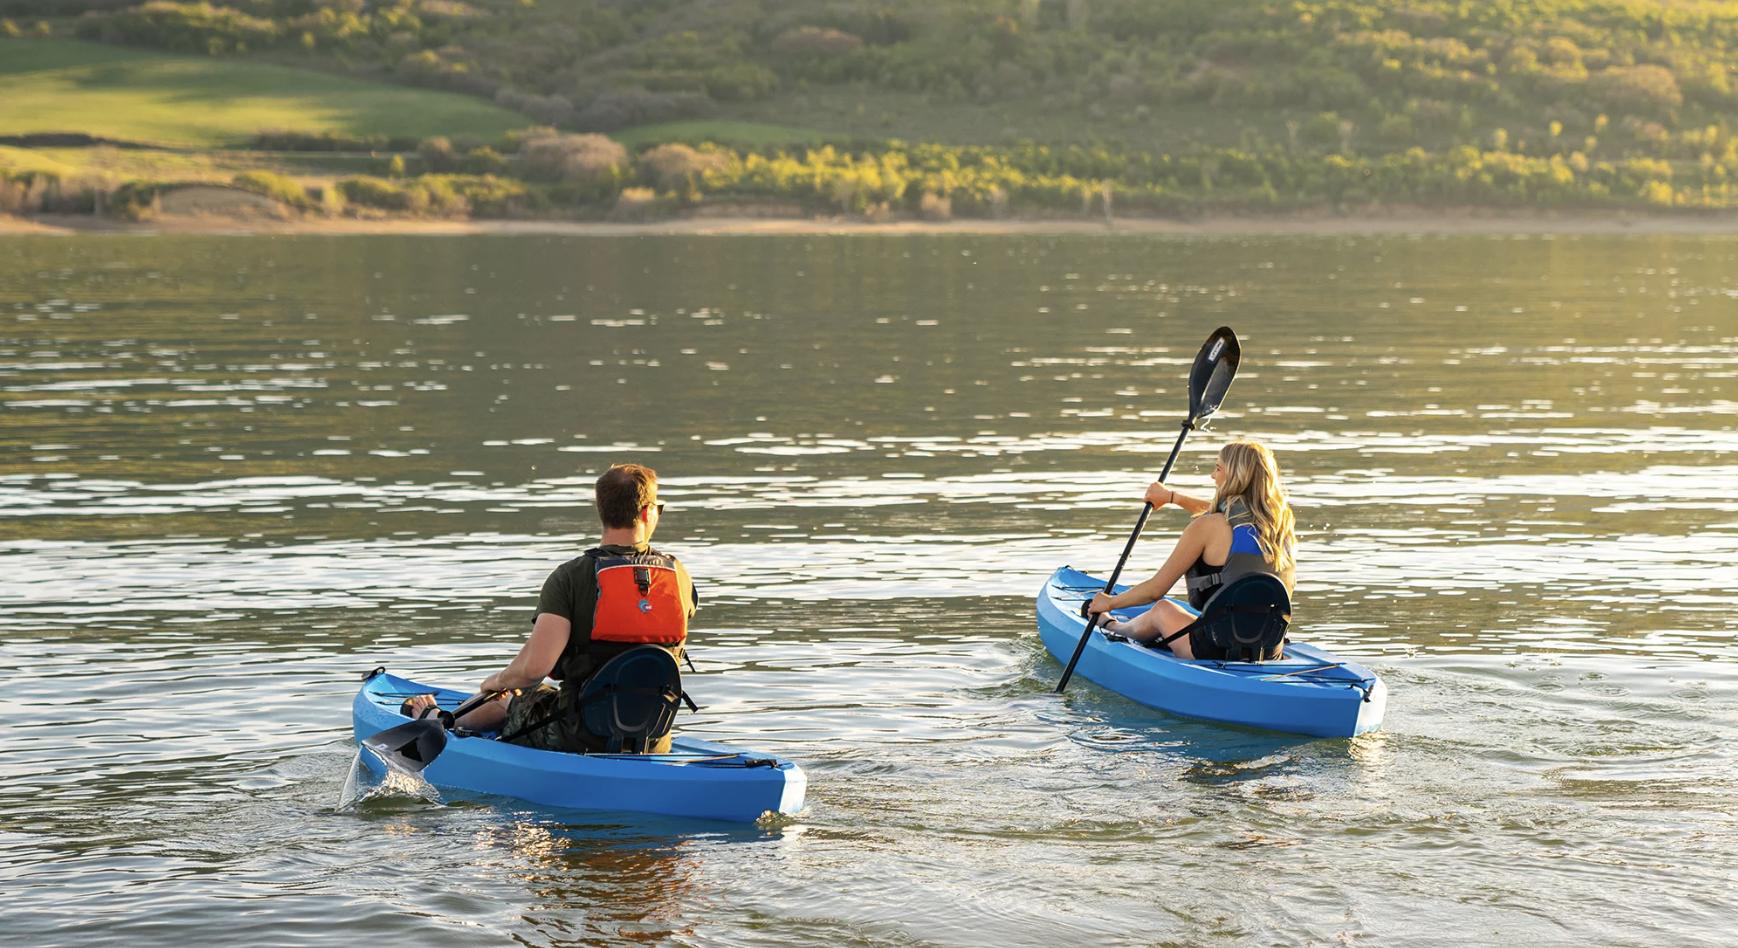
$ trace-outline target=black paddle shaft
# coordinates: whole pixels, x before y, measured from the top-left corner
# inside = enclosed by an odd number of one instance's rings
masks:
[[[1235,376],[1241,357],[1241,349],[1235,333],[1228,327],[1220,327],[1210,334],[1197,354],[1189,374],[1189,411],[1158,480],[1166,481],[1190,430],[1206,425],[1211,415],[1218,410]],[[1104,591],[1111,593],[1153,508],[1149,501],[1143,509]],[[1101,615],[1092,617],[1080,638],[1056,690],[1060,694],[1068,683],[1092,634],[1101,620]]]
[[[1127,541],[1117,564],[1104,588],[1104,592],[1108,593],[1112,591],[1153,508],[1149,501],[1143,505],[1143,509]],[[1061,693],[1066,687],[1090,637],[1106,613],[1100,613],[1091,617],[1086,629],[1080,638],[1055,692]],[[1183,421],[1182,428],[1159,477],[1160,482],[1167,479],[1183,444],[1194,425],[1194,418]]]

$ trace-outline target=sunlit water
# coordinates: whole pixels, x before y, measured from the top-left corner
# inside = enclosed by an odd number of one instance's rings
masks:
[[[1402,942],[1727,943],[1738,911],[1738,641],[1738,241],[1699,238],[1061,239],[1053,238],[0,239],[0,662],[8,722],[0,752],[0,938],[9,943],[412,943],[593,942],[623,937],[691,943]],[[527,631],[540,579],[593,535],[589,482],[611,460],[656,465],[670,506],[657,540],[689,563],[702,597],[686,731],[796,758],[810,772],[809,809],[796,819],[748,827],[548,810],[409,787],[353,787],[349,698],[368,667],[465,684],[502,665]],[[1353,741],[1295,739],[1174,719],[1079,681],[1054,697],[1059,667],[1036,642],[1031,598],[1056,564],[1108,571],[1177,430],[1193,349],[1220,322],[1243,335],[1245,364],[1214,432],[1190,438],[1174,481],[1199,489],[1225,436],[1254,435],[1274,445],[1288,474],[1302,533],[1297,635],[1370,664],[1392,689],[1386,728]],[[1161,512],[1131,569],[1155,569],[1180,521]]]

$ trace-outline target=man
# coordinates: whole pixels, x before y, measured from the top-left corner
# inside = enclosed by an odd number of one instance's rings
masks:
[[[691,579],[680,562],[651,548],[649,542],[660,520],[663,506],[657,499],[656,472],[639,464],[623,464],[610,467],[596,482],[596,507],[603,529],[598,546],[552,570],[542,587],[532,633],[511,664],[482,681],[480,692],[503,692],[503,697],[465,715],[456,724],[472,730],[500,730],[505,740],[541,749],[580,752],[604,750],[603,741],[583,728],[577,699],[582,685],[610,658],[646,643],[664,647],[680,662],[696,600]],[[416,696],[405,703],[405,712],[417,717],[434,704],[432,696]],[[646,751],[667,752],[671,736],[665,735]],[[545,676],[561,681],[560,688],[546,683]]]

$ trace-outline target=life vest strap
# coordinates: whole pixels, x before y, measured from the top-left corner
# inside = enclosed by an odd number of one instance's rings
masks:
[[[1187,589],[1193,592],[1218,586],[1222,583],[1223,572],[1216,572],[1209,574],[1185,574],[1185,581]]]

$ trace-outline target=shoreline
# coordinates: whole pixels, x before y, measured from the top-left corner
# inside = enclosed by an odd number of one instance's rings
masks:
[[[1340,215],[1326,212],[1261,215],[1212,215],[1195,218],[1118,218],[1113,221],[1059,218],[922,220],[874,220],[840,217],[692,216],[645,222],[556,220],[476,220],[301,218],[277,219],[253,216],[165,215],[149,222],[128,222],[87,215],[46,215],[24,218],[0,215],[0,236],[109,234],[114,235],[194,234],[235,236],[256,235],[417,235],[440,236],[497,235],[592,236],[620,237],[662,235],[1032,235],[1315,236],[1402,235],[1738,235],[1738,213],[1698,214],[1623,212],[1557,212],[1530,210],[1398,208]]]

